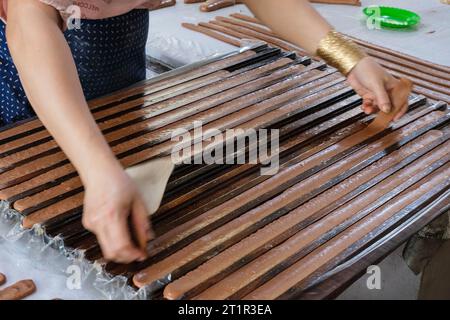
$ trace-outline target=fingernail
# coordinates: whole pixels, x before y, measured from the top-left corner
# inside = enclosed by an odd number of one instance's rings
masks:
[[[391,111],[391,106],[389,105],[385,105],[383,109],[385,110],[382,110],[386,113],[390,113]]]

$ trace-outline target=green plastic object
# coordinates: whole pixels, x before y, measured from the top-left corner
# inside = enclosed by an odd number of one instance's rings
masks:
[[[394,28],[410,28],[419,24],[421,19],[421,18],[417,13],[404,9],[392,7],[380,6],[371,6],[363,8],[363,11],[365,15],[374,19],[374,22],[379,22],[381,27]]]

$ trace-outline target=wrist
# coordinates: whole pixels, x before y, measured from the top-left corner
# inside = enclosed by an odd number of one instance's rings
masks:
[[[124,171],[122,166],[112,153],[106,154],[97,155],[94,160],[90,161],[89,163],[79,170],[80,177],[85,187],[88,188],[97,185],[103,181],[108,185],[108,181],[114,180],[123,175]]]
[[[360,60],[355,64],[355,65],[350,71],[347,75],[348,78],[351,75],[359,73],[359,70],[362,70],[369,65],[371,65],[374,59],[369,56],[365,56]]]

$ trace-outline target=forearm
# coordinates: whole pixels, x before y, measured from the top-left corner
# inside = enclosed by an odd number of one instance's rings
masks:
[[[29,5],[18,5],[16,1],[12,1],[8,11],[7,37],[11,53],[18,70],[20,78],[29,100],[37,114],[49,131],[78,170],[84,182],[98,171],[99,167],[117,166],[118,164],[94,120],[86,103],[72,56],[59,25],[59,18],[57,12],[48,6],[44,6],[35,1]]]
[[[320,42],[327,34],[331,30],[331,26],[327,22],[309,3],[307,0],[244,0],[245,3],[255,16],[263,22],[275,32],[288,41],[297,45],[308,51],[310,55],[315,55]]]

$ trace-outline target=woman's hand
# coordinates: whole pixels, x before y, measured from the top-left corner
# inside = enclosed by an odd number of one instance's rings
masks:
[[[391,101],[390,92],[398,83],[400,81],[392,76],[371,57],[366,57],[359,62],[353,69],[348,76],[348,82],[352,87],[363,99],[362,109],[367,114],[378,113],[380,110],[386,113],[391,113],[393,107]],[[404,104],[396,113],[394,120],[395,121],[401,118],[408,111],[408,104]]]
[[[121,263],[128,263],[138,260],[140,261],[146,258],[147,254],[142,248],[137,248],[130,235],[130,221],[137,239],[146,239],[145,243],[153,237],[150,227],[149,219],[146,207],[134,183],[119,165],[112,164],[109,168],[103,168],[86,179],[85,186],[86,190],[84,204],[83,223],[84,227],[95,234],[101,247],[104,257],[109,260]]]

